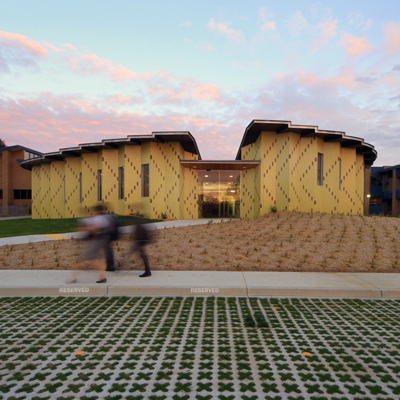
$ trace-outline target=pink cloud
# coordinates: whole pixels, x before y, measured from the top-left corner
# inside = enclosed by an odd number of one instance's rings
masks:
[[[42,59],[47,56],[48,52],[45,48],[37,42],[32,40],[26,36],[20,34],[16,34],[3,31],[0,31],[0,72],[11,72],[10,66],[13,65],[27,67],[37,66],[37,60]]]
[[[400,51],[400,23],[390,22],[385,26],[385,33],[384,42],[385,48],[388,53],[393,56],[398,54]]]
[[[234,41],[238,43],[243,43],[244,41],[244,37],[243,33],[239,30],[236,30],[232,28],[230,28],[231,22],[215,22],[215,18],[211,18],[208,24],[208,26],[211,30],[216,31],[220,33],[226,37],[228,39]]]
[[[19,34],[9,33],[4,31],[0,31],[0,42],[1,46],[11,49],[23,49],[29,53],[33,57],[41,58],[47,55],[47,50],[37,42],[30,39],[26,36]]]
[[[219,101],[221,97],[220,89],[217,85],[211,84],[197,84],[193,86],[193,97],[198,99],[202,99],[215,101]]]
[[[83,54],[79,59],[73,58],[68,58],[74,70],[78,73],[82,75],[94,75],[103,73],[110,70],[112,66],[112,62],[108,60],[101,58],[95,54]]]
[[[261,29],[264,30],[269,30],[274,31],[276,28],[276,23],[274,22],[267,22],[265,23],[264,23]]]
[[[344,47],[346,52],[350,57],[355,58],[359,57],[363,55],[371,50],[373,46],[372,45],[365,36],[358,38],[349,33],[345,33],[340,39],[339,44]]]
[[[333,20],[329,19],[328,20],[324,22],[317,25],[317,29],[320,31],[318,40],[315,44],[315,49],[317,49],[321,46],[323,45],[336,35],[337,27],[337,20],[331,21]]]
[[[137,79],[148,79],[152,76],[151,75],[150,73],[142,73],[134,72],[125,67],[121,65],[119,65],[119,66],[111,68],[111,80],[114,80],[119,82],[122,81]]]

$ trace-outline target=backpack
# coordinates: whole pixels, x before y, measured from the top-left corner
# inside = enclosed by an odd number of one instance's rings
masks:
[[[112,215],[110,217],[110,226],[109,231],[110,239],[111,241],[115,241],[119,239],[120,234],[120,230],[121,224],[116,216]]]

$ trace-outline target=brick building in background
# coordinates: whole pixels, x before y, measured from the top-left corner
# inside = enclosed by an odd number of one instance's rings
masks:
[[[0,147],[0,216],[29,215],[31,212],[32,195],[31,197],[31,171],[25,169],[20,166],[19,162],[42,156],[42,153],[36,151],[19,145]]]
[[[369,201],[367,204],[368,208],[367,214],[383,215],[387,216],[400,217],[400,165],[393,166],[373,167],[366,170],[366,191]],[[367,188],[368,183],[370,188]]]

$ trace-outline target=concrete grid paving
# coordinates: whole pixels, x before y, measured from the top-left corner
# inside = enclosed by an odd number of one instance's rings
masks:
[[[128,400],[199,399],[345,400],[396,399],[400,398],[400,300],[261,298],[187,297],[104,297],[92,298],[70,297],[42,297],[20,298],[0,298],[0,399],[53,399]],[[84,351],[84,355],[75,355],[79,351]]]

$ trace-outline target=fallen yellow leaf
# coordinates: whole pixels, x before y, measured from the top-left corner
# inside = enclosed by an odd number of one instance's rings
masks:
[[[125,305],[126,308],[130,308],[132,306],[129,305]]]
[[[274,309],[279,309],[281,307],[274,307]]]
[[[313,355],[312,354],[308,352],[303,352],[302,354],[305,356],[309,357]]]
[[[77,356],[79,356],[84,354],[86,352],[82,351],[79,351],[74,354]]]

